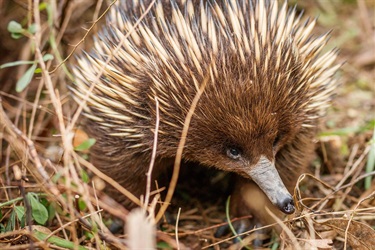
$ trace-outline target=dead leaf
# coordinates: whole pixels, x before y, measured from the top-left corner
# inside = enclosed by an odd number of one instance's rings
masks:
[[[332,247],[333,241],[330,239],[298,239],[308,244],[312,247],[318,248],[321,249],[332,249]]]
[[[88,140],[89,138],[89,137],[86,132],[80,129],[77,129],[75,132],[73,140],[73,146],[76,147],[82,144],[83,142]]]
[[[375,231],[371,227],[366,224],[356,221],[352,221],[351,220],[347,235],[348,244],[355,249],[370,249],[368,250],[374,249],[375,243]],[[345,219],[331,219],[322,223],[322,224],[330,227],[336,231],[340,236],[345,237],[345,232],[348,226],[349,220]]]

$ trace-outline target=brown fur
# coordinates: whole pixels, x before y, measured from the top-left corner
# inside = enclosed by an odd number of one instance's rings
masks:
[[[262,210],[265,199],[259,199],[259,206],[251,207],[242,195],[250,192],[262,193],[249,178],[248,171],[254,167],[262,156],[274,163],[285,185],[291,192],[299,175],[303,172],[311,157],[314,146],[313,139],[316,132],[317,117],[321,116],[321,109],[313,104],[318,101],[324,104],[329,98],[334,84],[331,77],[322,76],[325,67],[335,73],[331,63],[312,65],[320,48],[316,47],[309,52],[301,51],[304,45],[308,46],[309,38],[304,44],[299,44],[300,36],[293,40],[294,33],[287,37],[278,44],[276,40],[277,32],[269,31],[270,41],[263,42],[250,39],[250,49],[246,50],[244,45],[231,36],[225,39],[227,33],[235,34],[238,29],[227,24],[214,23],[220,26],[217,31],[228,30],[217,36],[218,52],[214,53],[201,44],[209,40],[208,34],[200,32],[200,28],[192,25],[192,33],[196,38],[201,50],[201,59],[198,66],[195,60],[194,44],[182,35],[174,41],[182,46],[178,49],[170,42],[171,38],[165,35],[150,16],[146,16],[142,25],[153,30],[160,38],[159,42],[163,45],[164,54],[149,46],[146,39],[156,39],[151,37],[147,38],[130,40],[138,50],[134,53],[144,55],[143,59],[125,55],[125,59],[120,56],[111,61],[110,66],[121,73],[114,73],[113,69],[107,69],[93,94],[101,100],[88,99],[88,113],[102,120],[87,119],[86,127],[90,135],[98,140],[92,150],[91,158],[95,165],[138,197],[145,193],[146,181],[146,173],[150,164],[156,118],[155,95],[160,103],[160,126],[158,137],[157,155],[154,169],[153,178],[157,178],[162,169],[174,159],[181,133],[184,120],[199,85],[207,75],[211,77],[192,118],[182,159],[227,171],[234,172],[248,179],[240,179],[235,192],[232,209],[236,216],[250,212],[255,213],[263,222],[269,222]],[[78,80],[76,93],[84,92],[93,80],[88,73],[97,74],[97,69],[85,69],[84,61],[94,66],[93,62],[101,64],[106,58],[102,53],[94,52],[92,57],[83,57],[81,68],[77,75],[82,75]],[[119,43],[115,28],[107,27],[96,46],[106,48],[103,44]],[[143,11],[120,10],[126,5],[122,3],[116,13],[131,17]],[[234,160],[227,155],[230,148],[239,149],[241,156],[239,160]],[[107,99],[118,101],[121,97],[125,105],[124,109],[109,105]],[[166,20],[172,23],[171,15],[174,7],[163,5]],[[108,115],[109,111],[120,117],[131,117],[119,121]],[[115,196],[130,209],[133,205],[122,197]],[[126,61],[138,59],[140,64],[136,67]],[[270,12],[269,2],[267,0],[264,8]],[[320,80],[322,85],[311,87],[315,82]],[[247,15],[255,15],[256,10],[252,9]],[[218,6],[224,6],[226,1],[219,1]],[[121,79],[118,74],[130,78],[126,80]],[[161,59],[166,53],[170,57],[165,60]],[[251,1],[252,5],[258,5],[259,1]],[[127,136],[112,135],[120,132]],[[199,13],[199,8],[194,4],[195,11]],[[250,1],[239,1],[241,5]],[[151,11],[152,17],[158,13]],[[125,98],[119,91],[126,93]],[[177,59],[180,53],[183,59]],[[233,44],[239,47],[233,49]]]

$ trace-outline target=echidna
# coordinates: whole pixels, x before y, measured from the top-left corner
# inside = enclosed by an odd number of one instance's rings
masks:
[[[183,153],[183,160],[236,173],[247,179],[241,187],[260,188],[270,201],[283,212],[289,214],[295,210],[290,190],[307,164],[313,151],[313,141],[318,121],[329,104],[336,82],[333,77],[339,66],[334,64],[337,50],[322,52],[328,38],[328,33],[319,36],[311,34],[316,20],[304,19],[285,3],[279,8],[277,1],[267,0],[157,0],[147,13],[143,16],[151,1],[122,1],[113,6],[105,26],[94,42],[94,50],[78,58],[78,65],[74,71],[76,78],[74,90],[75,99],[80,103],[91,87],[96,84],[89,96],[85,110],[87,131],[98,140],[92,151],[91,158],[96,166],[138,196],[145,192],[147,171],[151,160],[156,120],[156,97],[159,103],[160,119],[154,178],[175,156],[185,118],[201,84],[207,79],[207,84],[196,108],[190,124]],[[94,81],[101,71],[100,81]]]

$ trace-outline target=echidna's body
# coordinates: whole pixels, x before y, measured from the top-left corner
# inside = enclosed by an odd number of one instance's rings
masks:
[[[162,165],[175,156],[185,117],[202,82],[208,77],[207,85],[192,118],[183,155],[183,159],[229,171],[253,179],[273,203],[286,213],[294,212],[293,202],[283,183],[290,189],[310,158],[317,121],[327,106],[335,84],[332,77],[339,66],[333,66],[336,51],[321,53],[327,39],[327,35],[316,36],[310,35],[316,21],[301,21],[294,10],[288,10],[286,3],[279,9],[276,1],[238,0],[226,1],[217,0],[195,1],[187,0],[177,4],[174,0],[166,1],[161,0],[157,2],[139,23],[140,16],[146,11],[150,1],[144,1],[144,5],[134,1],[121,1],[110,13],[107,24],[95,43],[95,48],[90,54],[79,57],[79,66],[76,70],[75,98],[80,101],[88,92],[91,85],[96,84],[86,101],[87,128],[91,136],[98,139],[91,156],[98,167],[137,195],[143,194],[153,145],[156,116],[155,96],[159,102],[160,119],[155,176]],[[94,82],[99,72],[104,72],[99,80]],[[275,165],[283,181],[278,176]]]

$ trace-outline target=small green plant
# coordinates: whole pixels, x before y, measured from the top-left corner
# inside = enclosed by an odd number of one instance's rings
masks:
[[[74,147],[74,150],[79,151],[84,151],[90,149],[96,142],[97,141],[93,138],[90,138],[84,141],[80,144],[78,146]]]
[[[18,61],[7,63],[0,65],[0,69],[22,65],[26,65],[30,64],[31,65],[19,79],[16,84],[16,91],[21,92],[28,86],[32,79],[35,73],[40,73],[41,69],[37,67],[37,60],[33,61]],[[23,37],[27,37],[29,38],[33,36],[37,32],[39,28],[35,23],[30,24],[29,26],[25,28],[19,23],[13,20],[8,23],[7,29],[10,33],[10,34],[13,39],[19,39]],[[55,58],[50,54],[46,54],[43,56],[43,60],[46,61],[52,60]],[[43,9],[46,7],[41,5],[39,9]]]
[[[29,192],[26,197],[28,200],[31,207],[32,217],[38,224],[44,225],[48,219],[48,211],[47,209],[40,201],[37,194],[30,192]]]
[[[31,64],[31,66],[16,83],[16,90],[17,92],[21,92],[28,86],[32,79],[35,73],[40,73],[41,69],[37,67],[37,61],[17,61],[13,62],[7,63],[0,65],[0,69],[22,65],[26,65]],[[53,60],[53,55],[49,54],[47,54],[43,56],[43,61]]]
[[[0,208],[2,208],[14,204],[12,211],[9,216],[7,225],[0,227],[1,232],[8,232],[17,229],[17,224],[21,228],[25,227],[26,223],[26,205],[14,205],[18,202],[24,200],[22,197],[19,197],[0,204]],[[26,196],[27,202],[29,203],[31,210],[31,216],[34,221],[40,225],[44,225],[49,218],[49,214],[47,209],[45,205],[41,201],[40,195],[32,192],[28,192]],[[1,214],[0,218],[4,217]],[[54,214],[50,215],[54,217]],[[48,201],[46,204],[49,205]]]

